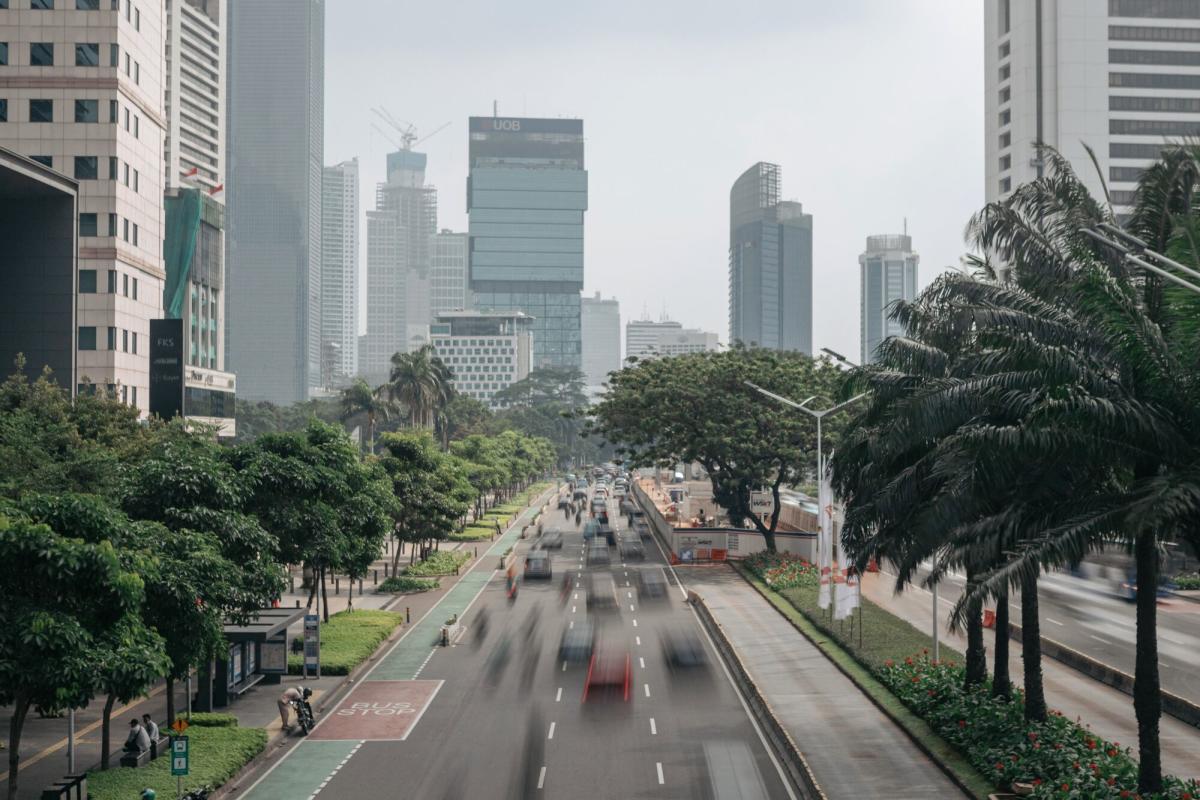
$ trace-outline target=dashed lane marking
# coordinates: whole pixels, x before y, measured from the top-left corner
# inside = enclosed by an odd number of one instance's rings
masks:
[[[543,789],[546,772],[546,766],[542,766],[540,769],[537,787],[539,790]]]
[[[557,690],[555,703],[556,702],[561,702],[562,694],[563,690],[561,686]]]
[[[661,762],[656,762],[656,768],[657,772],[658,784],[661,785],[665,784],[665,782],[662,764]]]
[[[645,665],[644,658],[639,656],[639,662],[640,668],[645,669]]]
[[[650,696],[650,690],[648,684],[644,684],[644,692],[646,697],[649,698]]]
[[[551,722],[549,729],[548,736],[548,740],[553,740],[554,734],[556,727],[556,722]]]
[[[635,642],[637,646],[641,646],[641,643],[640,636],[635,636]]]
[[[652,735],[657,735],[656,723],[654,718],[651,717],[649,721],[650,723],[650,730]]]
[[[633,619],[632,622],[633,627],[637,627],[638,625],[638,623],[636,619]]]

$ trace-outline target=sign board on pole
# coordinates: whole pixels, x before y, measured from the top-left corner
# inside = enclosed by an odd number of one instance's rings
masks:
[[[184,414],[184,336],[182,319],[152,319],[150,323],[149,413],[166,421]]]
[[[304,670],[306,678],[311,668],[317,678],[320,678],[320,645],[319,616],[315,614],[306,614],[304,621]]]
[[[269,640],[261,643],[259,670],[264,674],[287,674],[287,645],[286,640]]]
[[[170,743],[171,755],[171,774],[174,776],[185,776],[189,774],[189,757],[188,736],[171,737]]]
[[[774,509],[774,503],[772,493],[764,491],[752,491],[750,494],[750,509],[752,513],[757,514],[771,513]]]

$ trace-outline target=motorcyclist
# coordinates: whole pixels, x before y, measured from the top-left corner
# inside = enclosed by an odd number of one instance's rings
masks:
[[[285,690],[280,696],[277,702],[277,707],[279,711],[283,728],[289,728],[289,714],[291,707],[302,701],[308,700],[312,694],[312,690],[307,687],[302,688],[293,686]]]

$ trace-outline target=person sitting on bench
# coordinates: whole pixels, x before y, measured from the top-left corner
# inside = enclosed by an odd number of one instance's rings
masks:
[[[157,742],[162,736],[159,728],[150,714],[143,714],[142,719],[142,723],[147,735],[149,742]]]
[[[145,729],[136,717],[130,720],[130,732],[124,744],[124,751],[129,754],[140,754],[148,751],[150,747],[150,740]]]

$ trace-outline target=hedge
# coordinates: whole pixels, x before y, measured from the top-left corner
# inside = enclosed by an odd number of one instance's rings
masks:
[[[382,641],[386,639],[402,621],[402,615],[394,612],[361,609],[341,612],[331,616],[329,622],[322,624],[320,629],[321,645],[321,671],[323,675],[346,675],[371,655]],[[289,674],[302,674],[303,654],[289,654],[288,665]]]
[[[1101,740],[1084,727],[1053,712],[1045,723],[1033,724],[1024,721],[1023,694],[1016,685],[1012,702],[997,701],[990,696],[990,680],[970,690],[964,688],[963,654],[942,644],[940,663],[929,656],[930,636],[868,600],[862,598],[862,648],[858,644],[858,612],[853,626],[831,620],[817,605],[819,582],[815,570],[790,563],[798,560],[781,553],[747,558],[742,564],[765,582],[770,574],[778,583],[789,583],[795,571],[794,585],[776,591],[821,632],[828,635],[881,682],[900,702],[928,724],[931,730],[997,786],[1010,787],[1015,782],[1032,784],[1034,798],[1106,800],[1137,797],[1137,763],[1127,748]],[[1141,795],[1141,799],[1200,800],[1200,787],[1195,783],[1167,777],[1167,791],[1159,795]]]
[[[376,593],[417,593],[439,588],[441,583],[436,579],[425,579],[401,576],[388,578],[375,589]]]
[[[473,557],[470,553],[462,551],[439,550],[431,553],[426,559],[407,566],[402,571],[402,575],[414,577],[426,577],[441,576],[457,574],[459,568]]]
[[[227,713],[211,712],[193,712],[190,717],[184,717],[190,726],[211,727],[238,727],[238,719],[235,715]]]
[[[195,719],[201,715],[193,713],[193,723],[187,732],[189,748],[189,775],[182,779],[185,791],[205,786],[218,787],[228,780],[265,748],[268,736],[264,729],[221,725],[213,726],[195,723]],[[161,756],[146,766],[134,769],[114,767],[106,771],[93,771],[88,773],[88,787],[90,800],[126,800],[139,797],[143,788],[153,788],[161,798],[176,797],[177,779],[170,774],[170,757]]]
[[[1200,573],[1193,573],[1189,574],[1182,574],[1175,577],[1172,581],[1177,589],[1182,590],[1200,590]]]

